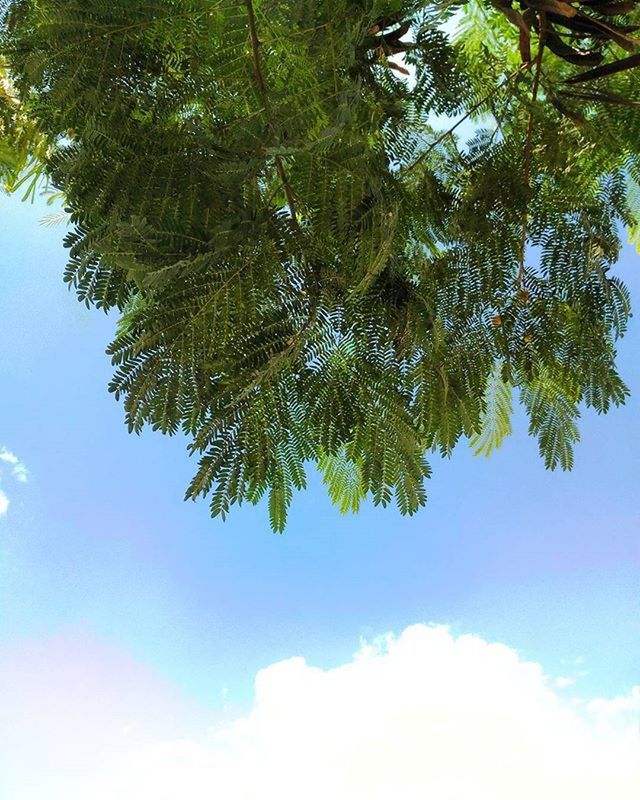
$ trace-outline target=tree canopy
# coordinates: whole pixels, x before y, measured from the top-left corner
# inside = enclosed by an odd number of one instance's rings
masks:
[[[65,278],[85,303],[121,313],[117,335],[109,350],[116,371],[110,389],[124,401],[128,426],[187,433],[200,464],[186,496],[210,495],[212,513],[224,517],[234,503],[256,502],[268,492],[272,527],[282,531],[294,489],[304,489],[308,464],[319,466],[332,499],[344,510],[356,510],[365,496],[412,514],[425,502],[429,452],[450,453],[462,437],[488,455],[510,431],[512,396],[524,405],[547,468],[571,468],[581,406],[605,412],[629,393],[615,368],[615,347],[630,314],[627,289],[613,271],[624,226],[637,239],[640,207],[640,42],[633,37],[640,15],[635,0],[467,0],[5,0],[0,38],[0,171],[9,189],[44,176],[64,196],[71,226],[65,240],[70,256]]]

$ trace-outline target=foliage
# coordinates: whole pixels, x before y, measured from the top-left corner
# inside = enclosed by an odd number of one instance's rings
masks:
[[[36,121],[25,113],[21,103],[17,96],[5,62],[0,57],[0,186],[9,191],[16,191],[26,186],[24,199],[33,198],[45,173],[44,167],[47,154],[47,145],[45,139],[40,135]]]
[[[502,364],[498,362],[494,370],[488,377],[484,398],[484,409],[480,419],[478,433],[473,437],[471,444],[476,455],[490,456],[494,449],[499,448],[505,438],[511,434],[512,392],[511,385],[502,378]]]
[[[1,43],[20,113],[37,130],[47,177],[65,198],[73,227],[66,240],[71,255],[65,278],[84,302],[123,315],[110,351],[116,369],[111,389],[124,403],[129,428],[187,433],[201,462],[186,496],[210,495],[212,514],[225,517],[233,503],[256,502],[268,492],[272,526],[282,531],[294,489],[305,488],[305,465],[317,463],[333,500],[345,511],[357,509],[364,496],[413,514],[424,502],[429,450],[449,455],[462,436],[487,454],[509,433],[512,392],[522,401],[548,467],[570,467],[580,404],[605,412],[628,394],[615,368],[615,341],[623,334],[629,312],[628,291],[609,270],[618,258],[620,225],[638,231],[640,84],[624,50],[634,50],[635,2],[527,0],[517,12],[509,2],[387,0],[16,0],[6,3]],[[443,132],[442,116],[458,124]],[[474,126],[467,143],[457,134]]]

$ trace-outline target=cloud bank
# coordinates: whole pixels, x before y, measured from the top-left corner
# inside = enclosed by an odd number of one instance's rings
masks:
[[[362,647],[349,662],[330,670],[317,669],[298,657],[274,664],[256,674],[254,703],[249,713],[230,722],[218,722],[204,709],[191,706],[150,670],[109,647],[79,636],[21,647],[0,659],[0,751],[8,754],[2,767],[11,800],[86,800],[205,800],[269,800],[389,800],[568,800],[637,799],[640,782],[640,686],[623,697],[582,702],[558,692],[539,664],[522,661],[513,649],[469,635],[454,637],[446,627],[414,625],[396,637],[389,635]]]
[[[7,464],[12,477],[20,483],[26,483],[28,479],[28,472],[24,464],[19,460],[17,456],[5,447],[0,447],[0,467]],[[10,501],[5,492],[0,487],[0,517],[6,514],[10,505]],[[0,481],[3,477],[2,470],[0,468]]]

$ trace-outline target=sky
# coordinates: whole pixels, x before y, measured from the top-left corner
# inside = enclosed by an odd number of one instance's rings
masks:
[[[106,390],[112,369],[105,353],[116,319],[80,305],[62,282],[64,227],[39,224],[51,208],[0,196],[0,799],[15,800],[226,798],[430,798],[434,800],[635,798],[640,780],[640,434],[640,320],[635,318],[619,349],[619,364],[633,395],[626,406],[602,417],[585,411],[572,473],[547,473],[518,413],[513,436],[489,459],[475,458],[463,442],[450,460],[433,459],[428,506],[411,519],[367,504],[357,516],[340,516],[313,475],[307,492],[296,496],[285,535],[271,534],[265,507],[235,509],[227,521],[210,520],[207,503],[181,500],[195,467],[180,437],[126,433],[122,408]],[[627,247],[616,270],[640,298],[639,256]]]

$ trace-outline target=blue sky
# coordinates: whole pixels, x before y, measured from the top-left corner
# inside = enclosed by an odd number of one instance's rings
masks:
[[[640,503],[637,485],[640,463],[640,320],[635,319],[619,350],[622,371],[633,392],[628,405],[603,417],[586,412],[574,471],[567,474],[546,472],[519,414],[514,435],[490,460],[474,458],[463,444],[450,461],[433,460],[428,507],[412,519],[367,505],[358,516],[339,516],[314,476],[309,491],[296,497],[286,534],[270,534],[265,508],[237,509],[226,523],[209,519],[207,502],[183,503],[182,497],[195,465],[185,453],[185,441],[147,432],[138,438],[127,433],[121,408],[106,389],[112,369],[104,353],[116,320],[80,305],[60,280],[67,255],[60,243],[65,229],[38,225],[49,209],[39,200],[34,206],[0,196],[0,312],[2,339],[0,359],[0,443],[28,468],[28,482],[19,482],[6,461],[0,464],[0,487],[11,503],[0,521],[0,651],[63,637],[101,643],[149,669],[190,703],[215,716],[249,712],[257,670],[298,655],[324,671],[348,662],[362,641],[418,623],[448,624],[453,636],[466,633],[513,648],[524,660],[541,664],[548,676],[569,676],[576,700],[624,695],[640,680]],[[640,298],[638,255],[627,247],[617,271]]]

